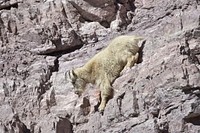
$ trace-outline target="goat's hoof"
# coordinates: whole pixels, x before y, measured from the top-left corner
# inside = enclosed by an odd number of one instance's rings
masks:
[[[99,110],[99,112],[102,116],[104,112],[104,110]]]
[[[98,110],[103,116],[104,109],[100,108],[98,108]]]

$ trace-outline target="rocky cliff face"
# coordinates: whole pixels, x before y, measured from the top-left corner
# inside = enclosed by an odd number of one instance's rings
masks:
[[[7,133],[109,133],[195,133],[200,132],[200,0],[195,0],[102,0],[26,0],[22,1],[16,0],[0,0],[0,133]],[[114,96],[107,104],[103,115],[97,111],[98,101],[98,88],[89,84],[86,91],[80,99],[73,93],[71,85],[64,80],[64,72],[73,68],[81,66],[95,54],[107,45],[112,38],[122,34],[134,34],[144,36],[145,40],[142,44],[140,62],[130,70],[127,71],[113,83],[113,88],[115,89]]]

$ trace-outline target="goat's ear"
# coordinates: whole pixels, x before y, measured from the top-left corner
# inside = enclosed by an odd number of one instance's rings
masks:
[[[74,72],[74,70],[70,70],[66,72],[65,73],[65,79],[70,82],[74,82],[76,80],[77,76]]]
[[[143,45],[146,40],[145,38],[140,36],[136,36],[134,39],[135,42],[140,48],[144,46]]]

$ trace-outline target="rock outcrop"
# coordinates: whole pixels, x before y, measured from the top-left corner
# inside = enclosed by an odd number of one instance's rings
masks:
[[[110,133],[114,132],[125,133],[195,133],[200,132],[200,38],[200,2],[197,0],[155,0],[151,1],[147,0],[81,0],[26,0],[22,1],[16,0],[1,0],[0,3],[0,133],[6,133],[10,132],[23,133],[80,133],[84,132],[93,133]],[[99,102],[99,92],[97,87],[88,85],[85,93],[80,98],[73,93],[73,88],[64,78],[64,72],[73,68],[81,66],[94,55],[108,44],[111,39],[122,34],[136,34],[144,37],[145,39],[141,44],[140,62],[131,69],[124,72],[113,84],[114,91],[114,97],[108,101],[107,105],[103,114],[100,114],[97,110]]]

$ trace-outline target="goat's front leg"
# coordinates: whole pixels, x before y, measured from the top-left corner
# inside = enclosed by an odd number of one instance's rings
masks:
[[[103,112],[106,106],[106,104],[108,100],[111,95],[112,91],[112,88],[109,82],[107,81],[108,82],[104,82],[104,84],[101,84],[101,102],[98,109],[99,109],[100,112]]]
[[[103,112],[106,106],[107,101],[109,96],[103,93],[101,93],[101,102],[98,109],[100,111],[98,112]]]
[[[135,53],[137,54],[133,55],[127,59],[127,63],[125,67],[124,68],[125,70],[132,67],[133,65],[134,67],[134,64],[138,62],[139,54],[140,53]]]
[[[127,63],[121,72],[120,75],[124,74],[126,71],[131,69],[131,67],[133,67],[135,63],[137,63],[139,57],[139,53],[135,53],[137,54],[131,56],[128,58],[127,59]]]

